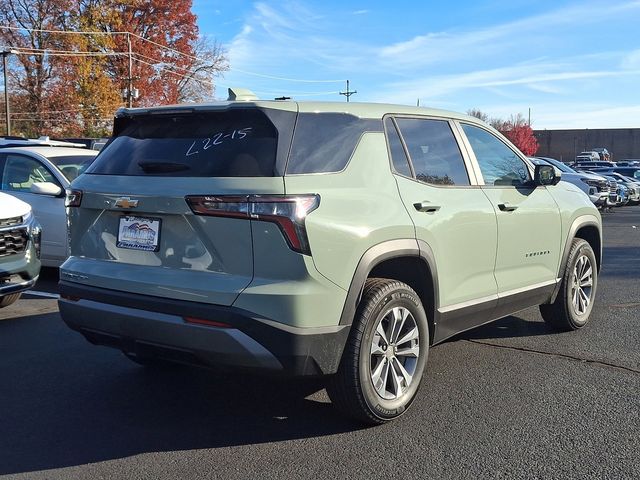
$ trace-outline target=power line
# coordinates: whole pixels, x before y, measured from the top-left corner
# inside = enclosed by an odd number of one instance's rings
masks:
[[[124,52],[104,52],[82,51],[71,51],[57,50],[41,49],[17,47],[4,47],[6,48],[10,48],[17,51],[18,54],[38,56],[72,56],[81,57],[104,56],[121,56],[128,54]]]
[[[126,34],[130,32],[113,31],[115,32],[86,31],[59,30],[45,29],[39,29],[23,27],[6,26],[0,25],[0,29],[4,29],[13,30],[46,33],[75,34],[88,35],[113,35]]]
[[[71,31],[59,30],[33,29],[22,27],[0,26],[0,28],[33,32],[55,33],[68,34],[95,35],[129,35],[164,49],[191,59],[197,61],[207,63],[206,59],[200,58],[186,53],[143,37],[135,33],[118,31],[112,32]],[[325,80],[319,80],[292,78],[266,74],[230,67],[230,70],[247,75],[283,81],[305,83],[343,83],[345,79]]]
[[[26,118],[12,118],[10,122],[29,121],[56,122],[68,121],[68,119],[56,117],[49,118],[35,117],[28,117]],[[85,122],[106,122],[113,121],[113,117],[107,117],[105,118],[83,118],[82,121]],[[6,123],[4,119],[0,119],[0,123]]]
[[[12,112],[11,115],[13,117],[16,115],[35,115],[46,114],[69,113],[76,113],[83,112],[86,110],[96,110],[101,109],[104,107],[94,106],[90,106],[86,107],[74,109],[60,110],[52,110],[36,112],[37,111],[25,112]],[[111,108],[117,108],[121,106],[121,104],[108,106]]]
[[[159,67],[158,65],[150,63],[134,57],[134,60],[174,75],[185,78],[187,77],[199,82],[211,85],[213,87],[229,88],[228,85],[217,83],[191,76],[186,75],[164,67]],[[328,91],[326,92],[297,92],[287,93],[288,96],[321,96],[338,94],[338,91]],[[271,96],[282,95],[282,91],[278,92],[268,91],[254,91],[257,93]]]

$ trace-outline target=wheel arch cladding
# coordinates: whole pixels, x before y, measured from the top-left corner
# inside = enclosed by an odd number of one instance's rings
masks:
[[[429,326],[430,339],[434,338],[436,321],[435,316],[438,304],[438,285],[434,261],[429,247],[413,239],[393,240],[379,244],[369,249],[362,257],[356,269],[347,297],[341,318],[340,324],[351,324],[356,310],[361,298],[363,288],[367,278],[385,278],[400,281],[410,286],[418,295],[426,312]]]
[[[576,233],[574,238],[580,238],[588,242],[593,250],[595,255],[597,264],[598,272],[601,270],[602,260],[601,258],[602,254],[601,244],[602,244],[601,238],[600,231],[595,224],[587,224],[579,227]]]

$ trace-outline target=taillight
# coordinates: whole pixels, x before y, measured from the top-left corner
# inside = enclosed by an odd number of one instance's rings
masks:
[[[65,203],[65,207],[80,207],[82,199],[83,192],[80,190],[67,189],[66,192]]]
[[[271,222],[278,225],[290,248],[297,252],[310,255],[311,253],[305,226],[305,220],[307,215],[319,206],[320,199],[319,195],[248,195],[244,196],[187,196],[186,200],[193,212],[200,215],[228,217]]]

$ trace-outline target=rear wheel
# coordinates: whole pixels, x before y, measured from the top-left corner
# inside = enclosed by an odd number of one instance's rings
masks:
[[[351,417],[368,424],[380,424],[391,420],[403,414],[412,403],[419,388],[428,353],[429,334],[426,314],[418,296],[409,286],[399,281],[384,279],[368,279],[365,286],[338,372],[330,380],[327,391],[336,408]]]
[[[17,293],[13,294],[7,295],[0,297],[0,308],[6,307],[14,303],[20,298],[21,294],[22,293]]]
[[[583,239],[575,238],[572,243],[569,254],[559,293],[552,304],[540,305],[540,311],[544,321],[555,329],[562,331],[568,331],[580,329],[588,322],[596,292],[598,272],[595,255],[589,243]]]

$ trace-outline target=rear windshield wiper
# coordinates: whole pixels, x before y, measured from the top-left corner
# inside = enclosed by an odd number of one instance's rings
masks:
[[[168,173],[189,170],[190,166],[186,164],[180,163],[164,162],[142,161],[138,163],[139,167],[146,173]]]

